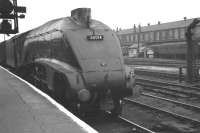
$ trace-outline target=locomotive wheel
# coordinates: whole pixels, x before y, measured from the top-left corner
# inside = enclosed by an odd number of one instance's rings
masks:
[[[91,99],[90,104],[91,107],[90,107],[92,110],[92,112],[98,112],[100,109],[100,101],[99,96],[97,92],[94,92],[92,98],[91,97],[92,101]]]
[[[121,114],[122,112],[122,100],[121,99],[117,99],[113,98],[114,107],[111,111],[111,112],[113,116],[117,116]]]
[[[79,104],[76,102],[70,102],[72,103],[68,103],[65,105],[69,111],[75,113],[73,114],[79,115],[81,111],[80,110],[80,104]]]
[[[54,94],[53,94],[55,99],[60,103],[63,104],[65,104],[66,100],[65,102],[65,90],[67,87],[65,83],[65,80],[63,75],[58,73],[55,73],[54,78],[53,87],[54,85]]]
[[[76,108],[76,113],[81,117],[90,116],[94,115],[94,116],[100,112],[100,101],[98,97],[98,93],[96,92],[97,93],[93,93],[93,95],[90,101],[86,103],[80,103],[76,104],[77,110]]]
[[[55,73],[54,78],[54,89],[53,96],[55,99],[57,101],[67,108],[70,111],[76,114],[79,114],[81,112],[80,105],[76,100],[73,100],[73,97],[71,93],[70,93],[69,84],[67,81],[66,77],[62,74],[58,73]],[[69,94],[71,95],[69,96],[65,96],[68,94]]]

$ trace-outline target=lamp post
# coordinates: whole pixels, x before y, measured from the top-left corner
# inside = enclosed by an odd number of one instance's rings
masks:
[[[192,20],[194,21],[187,27],[186,35],[185,33],[187,44],[187,80],[190,84],[191,83],[195,80],[196,76],[196,72],[195,57],[195,47],[196,43],[193,39],[194,31],[193,31],[197,24],[200,23],[200,20],[196,19]]]
[[[141,25],[139,23],[138,28],[138,46],[137,51],[139,57],[140,47],[140,37],[141,29]]]

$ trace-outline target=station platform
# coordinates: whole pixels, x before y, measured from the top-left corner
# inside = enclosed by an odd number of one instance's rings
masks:
[[[0,67],[0,133],[96,133],[98,132],[79,119],[55,101],[50,97],[36,88],[30,84],[11,73],[5,69]]]

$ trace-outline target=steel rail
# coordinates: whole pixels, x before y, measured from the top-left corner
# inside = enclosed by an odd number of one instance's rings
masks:
[[[146,60],[142,59],[143,60],[139,59],[139,60],[131,58],[132,57],[126,57],[125,60],[129,66],[134,66],[135,64],[138,65],[149,66],[149,65],[153,66],[151,65],[161,66],[176,67],[174,66],[178,67],[182,66],[180,67],[186,67],[186,63],[184,61],[168,60],[148,60],[150,59]],[[198,60],[197,65],[200,66],[200,62]],[[132,63],[129,63],[130,62]]]
[[[146,128],[131,121],[121,116],[119,116],[117,117],[124,121],[126,121],[126,122],[131,124],[131,125],[135,126],[141,130],[145,131],[145,133],[157,133]]]
[[[174,97],[179,97],[184,98],[186,97],[179,96],[174,93],[170,93],[164,92],[164,90],[159,89],[159,91],[156,91],[157,89],[156,90],[152,89],[145,88],[145,90],[156,93],[162,94],[163,96],[163,94],[166,95]],[[147,91],[147,93],[148,93],[148,92]]]
[[[178,80],[179,76],[178,73],[172,73],[157,71],[147,70],[139,69],[135,69],[135,72],[136,74],[142,76],[140,75],[148,76],[152,77],[153,74],[155,77],[159,77],[158,76],[163,79],[174,79]]]
[[[118,118],[123,121],[124,121],[129,124],[139,129],[139,130],[146,131],[141,133],[157,133],[152,131],[151,130],[146,128],[131,121],[119,115],[119,116],[116,117]],[[111,115],[113,114],[109,111],[106,111],[106,114],[107,112],[110,116]]]
[[[136,82],[136,84],[144,86],[153,87],[157,88],[158,89],[166,90],[174,92],[187,94],[189,93],[178,90],[172,89],[165,87],[153,84],[154,83],[146,83],[140,82]]]
[[[181,102],[169,99],[161,97],[160,97],[146,93],[142,93],[141,95],[142,95],[154,98],[163,100],[171,102],[176,104],[180,104],[189,108],[193,108],[197,110],[200,110],[200,107],[198,106],[193,105]]]
[[[196,90],[200,92],[200,88],[192,86],[185,85],[174,83],[166,82],[162,81],[158,81],[150,79],[138,78],[137,76],[136,80],[143,81],[151,82],[152,83],[153,82],[159,84],[167,85],[179,87],[192,90]]]
[[[190,120],[188,121],[194,122],[198,124],[200,124],[200,121],[196,119],[191,118],[181,115],[174,113],[170,111],[168,111],[154,107],[146,104],[135,101],[128,98],[124,98],[123,100],[129,102],[142,106],[153,110],[161,112],[166,113],[174,117],[180,118],[186,120]]]
[[[161,89],[170,91],[178,93],[180,93],[192,96],[199,97],[200,97],[200,93],[195,93],[189,92],[178,90],[172,89],[167,87],[156,85],[152,83],[145,83],[141,82],[137,82],[135,83],[143,86],[154,87],[157,89]]]

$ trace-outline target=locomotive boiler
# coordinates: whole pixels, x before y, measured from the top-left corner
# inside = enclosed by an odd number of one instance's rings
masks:
[[[119,41],[114,31],[104,24],[96,20],[91,19],[91,12],[90,8],[79,8],[71,11],[71,16],[69,17],[61,18],[50,21],[41,26],[16,36],[7,41],[1,43],[0,51],[6,54],[1,56],[1,63],[15,69],[18,74],[39,88],[49,93],[58,101],[70,109],[78,111],[84,111],[109,108],[114,114],[119,114],[121,111],[121,100],[125,97],[140,92],[136,89],[134,89],[135,84],[134,71],[124,65],[124,63]],[[104,107],[106,103],[108,106]]]

